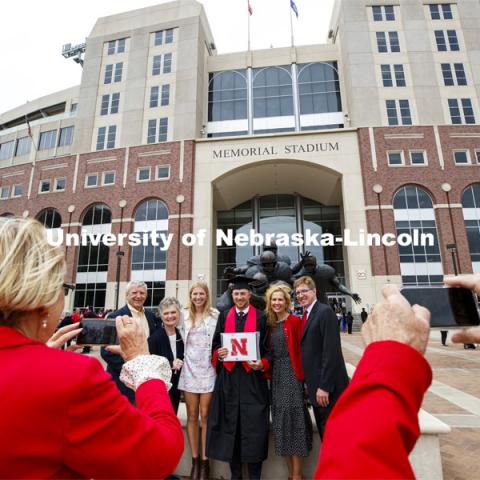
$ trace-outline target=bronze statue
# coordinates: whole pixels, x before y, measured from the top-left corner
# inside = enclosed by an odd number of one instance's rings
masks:
[[[316,257],[312,256],[304,257],[304,265],[298,273],[291,278],[292,282],[302,276],[309,276],[314,280],[316,287],[318,300],[323,303],[328,304],[326,293],[327,292],[337,291],[349,296],[357,303],[361,302],[359,295],[350,291],[347,287],[340,282],[333,267],[325,264],[317,265]]]

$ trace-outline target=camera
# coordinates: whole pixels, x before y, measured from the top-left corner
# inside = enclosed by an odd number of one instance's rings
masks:
[[[442,329],[475,327],[480,325],[480,319],[476,297],[473,292],[467,289],[463,288],[429,287],[413,287],[408,286],[401,289],[402,295],[409,301],[411,305],[418,304],[428,309],[431,313],[431,328],[435,328]]]

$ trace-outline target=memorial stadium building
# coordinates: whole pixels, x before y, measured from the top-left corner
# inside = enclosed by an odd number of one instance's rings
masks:
[[[64,244],[67,262],[67,280],[76,284],[76,291],[67,298],[68,307],[113,308],[122,301],[126,284],[131,278],[148,282],[150,307],[156,305],[164,295],[176,295],[185,302],[189,285],[198,278],[206,280],[218,296],[226,286],[222,270],[261,252],[261,242],[255,245],[250,234],[276,234],[280,252],[296,262],[306,250],[335,268],[341,281],[362,298],[362,306],[370,307],[378,300],[383,283],[434,284],[454,273],[480,272],[480,38],[480,3],[476,0],[363,0],[336,0],[326,44],[218,54],[203,7],[196,0],[180,0],[98,19],[77,59],[83,66],[81,85],[34,100],[0,115],[0,214],[36,217],[48,228],[60,229],[64,239],[85,236],[85,242]],[[425,245],[367,243],[361,237],[414,234],[434,238]],[[160,239],[158,245],[128,243],[131,234],[149,233]],[[333,245],[316,242],[325,233],[336,239]],[[99,241],[112,233],[117,242]]]

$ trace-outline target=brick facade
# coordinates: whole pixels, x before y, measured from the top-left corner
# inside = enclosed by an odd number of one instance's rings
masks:
[[[467,187],[480,182],[480,165],[476,159],[476,151],[480,150],[480,126],[474,126],[439,126],[436,135],[435,128],[430,126],[394,127],[373,128],[374,149],[371,144],[371,132],[366,128],[359,129],[358,136],[365,200],[367,207],[367,221],[369,232],[381,232],[381,220],[383,221],[384,232],[395,232],[394,214],[392,204],[394,195],[402,186],[415,184],[427,191],[433,202],[441,252],[444,274],[454,274],[451,255],[446,248],[447,243],[456,243],[461,274],[472,272],[470,254],[461,205],[463,193]],[[385,247],[385,254],[383,247],[371,247],[370,251],[373,275],[400,275],[400,266],[397,246]],[[428,164],[422,166],[410,166],[409,154],[410,150],[425,151]],[[389,166],[387,156],[388,151],[404,151],[405,165],[399,166]],[[469,165],[456,165],[453,156],[453,150],[469,150],[471,162]],[[379,194],[373,192],[374,184],[380,184],[384,190]],[[445,183],[449,183],[452,188],[448,194],[440,187]],[[375,151],[377,164],[375,169],[373,151]],[[382,219],[381,219],[378,206],[380,202]],[[384,264],[387,257],[388,271]]]
[[[177,241],[179,205],[175,199],[180,194],[186,198],[181,207],[180,235],[192,231],[193,215],[194,150],[194,141],[155,144],[115,149],[47,159],[33,165],[27,164],[2,168],[0,186],[21,184],[23,188],[22,196],[0,202],[0,216],[9,213],[20,216],[25,215],[36,218],[45,209],[54,208],[61,214],[63,233],[80,233],[82,220],[87,210],[95,204],[105,204],[112,211],[112,233],[128,233],[133,232],[136,208],[145,200],[155,198],[165,203],[169,214],[168,230],[175,235],[167,254],[167,280],[186,280],[191,278],[191,249],[180,242],[178,252]],[[170,179],[137,182],[137,167],[150,166],[152,176],[157,165],[170,165]],[[101,172],[115,171],[115,185],[86,188],[85,179],[87,174],[98,173],[101,182]],[[67,279],[75,281],[79,247],[66,247]],[[66,178],[66,191],[39,193],[40,180]],[[125,252],[121,265],[120,282],[130,280],[131,248],[126,246],[121,249]],[[116,257],[117,247],[110,247],[107,282],[116,282],[117,261]],[[127,202],[123,212],[119,205],[120,199]],[[30,198],[28,192],[31,175],[33,176]],[[70,205],[76,206],[72,213],[67,212]]]

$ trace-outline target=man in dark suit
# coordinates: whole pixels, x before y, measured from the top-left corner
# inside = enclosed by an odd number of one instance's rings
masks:
[[[157,330],[161,325],[161,320],[155,317],[153,313],[144,309],[144,304],[147,298],[147,285],[141,281],[131,281],[127,284],[126,299],[126,305],[108,315],[108,319],[112,319],[118,316],[127,315],[136,319],[144,330],[147,338]],[[135,392],[129,388],[119,379],[122,367],[124,362],[121,356],[107,351],[104,347],[101,350],[101,356],[107,364],[107,371],[112,377],[121,393],[125,395],[133,405],[135,399]]]
[[[348,378],[341,347],[338,321],[334,312],[328,305],[320,303],[317,299],[317,293],[314,280],[308,276],[304,276],[297,279],[294,284],[296,298],[304,309],[302,320],[303,324],[303,332],[301,340],[301,349],[305,380],[310,402],[311,402],[319,434],[323,438],[327,418],[335,403],[348,384]]]
[[[251,291],[250,279],[240,275],[233,280],[232,297],[234,303],[233,307],[220,313],[212,344],[212,362],[218,371],[208,418],[206,452],[208,457],[230,463],[231,479],[237,480],[242,478],[242,463],[247,463],[250,480],[257,480],[261,478],[262,463],[268,456],[269,408],[269,398],[267,382],[262,372],[269,369],[269,363],[265,356],[264,344],[267,332],[266,314],[250,305]],[[258,360],[245,362],[224,361],[229,349],[222,345],[222,333],[233,333],[236,332],[260,332],[260,351]]]

